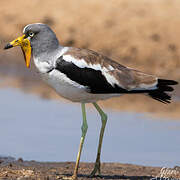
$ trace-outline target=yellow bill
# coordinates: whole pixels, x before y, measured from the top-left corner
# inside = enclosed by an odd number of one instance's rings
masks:
[[[26,38],[24,34],[23,36],[19,37],[16,39],[7,44],[4,48],[4,49],[8,49],[16,46],[21,46],[21,48],[23,52],[27,68],[31,67],[30,66],[31,52],[31,47],[29,39]]]

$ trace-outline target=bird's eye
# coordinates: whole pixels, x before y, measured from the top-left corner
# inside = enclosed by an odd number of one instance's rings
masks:
[[[34,36],[34,33],[33,32],[29,32],[29,36],[32,37]]]

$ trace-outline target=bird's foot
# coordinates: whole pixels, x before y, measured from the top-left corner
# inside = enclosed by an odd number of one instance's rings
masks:
[[[90,175],[90,177],[94,177],[98,171],[98,175],[101,176],[100,163],[100,161],[97,161],[94,166],[94,168]]]
[[[73,175],[74,176],[64,176],[60,179],[65,180],[77,180],[78,179],[77,176]]]

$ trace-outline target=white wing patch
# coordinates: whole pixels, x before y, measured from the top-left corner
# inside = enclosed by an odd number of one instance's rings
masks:
[[[80,68],[90,68],[98,71],[98,70],[102,72],[102,73],[105,77],[109,84],[110,83],[114,88],[115,84],[119,86],[121,86],[117,79],[112,75],[107,72],[110,71],[114,70],[114,68],[110,65],[107,67],[109,68],[103,67],[99,64],[93,64],[89,63],[89,64],[83,59],[78,59],[78,60],[72,56],[70,55],[63,55],[63,59],[68,62],[71,62]]]
[[[111,75],[107,72],[102,72],[102,73],[105,77],[108,82],[109,82],[114,88],[115,84],[120,86],[120,84],[116,78],[112,75]]]
[[[68,62],[72,62],[73,63],[77,66],[81,68],[91,68],[95,70],[106,71],[114,70],[114,68],[110,65],[109,64],[108,69],[104,67],[103,67],[99,64],[90,64],[92,63],[88,64],[84,59],[78,59],[78,60],[70,55],[63,55],[63,59]]]
[[[68,62],[72,62],[73,63],[77,66],[81,68],[89,67],[88,66],[88,65],[85,61],[84,59],[78,60],[73,57],[70,55],[63,55],[63,59]]]

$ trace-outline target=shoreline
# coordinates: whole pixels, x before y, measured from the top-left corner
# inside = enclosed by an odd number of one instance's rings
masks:
[[[47,162],[27,161],[23,161],[21,157],[17,160],[12,162],[6,162],[0,161],[0,179],[9,179],[7,180],[14,179],[40,179],[38,180],[45,179],[60,179],[64,176],[71,176],[74,168],[75,162]],[[79,170],[78,179],[129,179],[138,179],[136,180],[143,179],[150,179],[154,177],[159,173],[161,168],[159,167],[155,167],[135,165],[130,164],[112,163],[102,163],[101,166],[102,176],[98,176],[94,178],[89,178],[88,174],[90,174],[90,173],[93,168],[94,163],[89,163],[82,162],[80,165]]]
[[[12,162],[6,162],[0,161],[0,179],[4,179],[9,180],[13,179],[24,180],[28,179],[29,180],[37,179],[40,180],[48,179],[49,180],[60,179],[64,176],[71,176],[74,168],[75,162],[46,162],[28,161],[24,161],[21,157],[17,160]],[[93,168],[94,163],[89,163],[81,162],[79,168],[78,179],[83,180],[92,179],[96,180],[97,179],[122,179],[139,180],[143,180],[155,178],[162,176],[165,176],[167,171],[173,171],[169,177],[176,179],[180,178],[180,166],[175,166],[174,168],[156,167],[136,165],[131,164],[113,163],[101,163],[101,171],[102,175],[91,178],[88,176]]]

